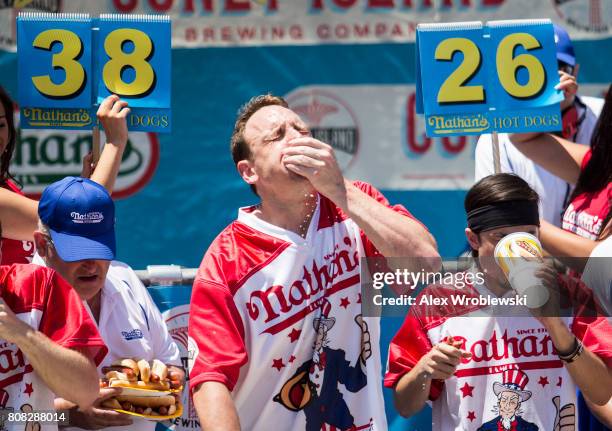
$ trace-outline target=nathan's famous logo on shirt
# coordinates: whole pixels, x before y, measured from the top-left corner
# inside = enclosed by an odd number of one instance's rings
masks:
[[[103,214],[99,212],[90,212],[83,214],[76,212],[71,212],[70,215],[73,223],[84,224],[93,224],[103,222],[104,218]]]
[[[254,321],[263,320],[264,324],[269,324],[263,332],[273,334],[280,332],[320,307],[324,298],[323,292],[328,296],[359,283],[359,256],[350,237],[345,237],[340,245],[336,244],[334,251],[324,256],[322,263],[314,260],[308,265],[303,265],[301,277],[284,285],[274,285],[264,289],[252,292],[246,306],[250,318]],[[317,300],[304,306],[307,301],[314,296]]]
[[[535,357],[543,357],[554,354],[555,350],[550,336],[544,328],[534,328],[536,329],[518,330],[516,336],[509,336],[506,329],[500,337],[495,329],[488,340],[484,339],[475,341],[471,343],[464,337],[457,335],[452,337],[455,340],[462,341],[461,349],[473,353],[470,359],[463,358],[461,363],[498,361],[506,359],[511,359]]]
[[[33,371],[31,365],[26,363],[25,357],[22,352],[15,344],[9,343],[0,343],[0,389],[8,386],[14,383],[21,381],[24,375]]]
[[[136,339],[141,339],[144,337],[142,331],[138,329],[134,329],[130,331],[121,331],[121,333],[124,339],[128,341]]]

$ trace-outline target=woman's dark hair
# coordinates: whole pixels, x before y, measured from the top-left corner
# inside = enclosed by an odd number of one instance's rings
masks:
[[[601,112],[591,139],[591,156],[585,167],[581,171],[574,190],[570,198],[569,202],[573,201],[577,196],[583,193],[596,192],[605,189],[612,180],[612,85],[610,85],[605,98],[605,103]],[[606,214],[601,230],[599,239],[606,239],[601,236],[605,230],[609,235],[610,229],[605,228],[610,223],[612,210]]]
[[[529,201],[538,202],[539,198],[538,194],[529,185],[526,181],[514,174],[502,173],[485,177],[476,183],[467,193],[464,202],[464,206],[466,213],[484,206],[502,202],[513,201]]]
[[[591,149],[592,153],[590,159],[580,174],[570,200],[571,201],[579,195],[586,192],[595,192],[604,189],[612,179],[612,85],[609,86],[605,99],[605,103],[603,107],[591,139]]]
[[[0,102],[4,108],[6,121],[8,129],[8,141],[4,150],[0,156],[0,185],[4,184],[9,179],[15,180],[9,172],[9,165],[15,149],[16,141],[16,131],[14,123],[14,104],[12,99],[2,86],[0,86]]]

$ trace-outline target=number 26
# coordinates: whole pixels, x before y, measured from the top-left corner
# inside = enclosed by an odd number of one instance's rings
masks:
[[[124,96],[140,96],[149,92],[155,84],[155,73],[148,61],[153,51],[153,43],[147,34],[139,30],[133,29],[117,29],[108,34],[104,42],[104,50],[110,58],[103,67],[102,79],[109,92]],[[45,96],[56,98],[70,98],[79,93],[83,87],[87,78],[83,67],[78,61],[83,49],[83,44],[79,37],[71,31],[60,29],[52,29],[41,32],[34,40],[33,47],[49,51],[56,42],[63,44],[60,51],[52,55],[52,67],[64,70],[65,78],[63,82],[57,84],[52,81],[49,75],[33,76],[32,81],[36,89]],[[136,73],[133,81],[129,83],[123,81],[121,74],[125,67],[132,67]],[[134,47],[131,53],[126,53],[123,49],[125,42],[132,42]]]
[[[526,33],[515,33],[507,36],[498,44],[496,55],[496,68],[499,80],[505,91],[513,97],[520,99],[530,98],[541,91],[545,83],[545,72],[542,63],[534,56],[526,53],[513,57],[514,49],[519,45],[529,51],[541,47],[540,43],[533,35]],[[453,55],[457,52],[463,52],[463,61],[444,82],[440,87],[436,101],[441,104],[451,103],[480,102],[485,101],[485,91],[482,85],[465,85],[479,69],[482,60],[479,48],[472,40],[465,38],[448,38],[439,43],[434,54],[434,58],[439,61],[452,61]],[[522,86],[516,79],[516,72],[521,67],[525,67],[529,74],[529,80]]]

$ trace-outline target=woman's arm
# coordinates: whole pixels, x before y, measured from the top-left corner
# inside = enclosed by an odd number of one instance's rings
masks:
[[[581,166],[583,159],[589,148],[588,146],[574,143],[550,134],[531,134],[511,134],[510,139],[513,145],[527,157],[551,173],[569,183],[574,184],[576,183],[580,174]]]
[[[594,248],[598,245],[599,241],[588,239],[564,230],[553,225],[541,219],[540,234],[540,239],[543,246],[550,255],[557,258],[570,267],[578,272],[582,272],[586,263]]]

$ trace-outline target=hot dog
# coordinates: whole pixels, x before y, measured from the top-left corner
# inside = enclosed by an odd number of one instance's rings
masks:
[[[120,394],[103,402],[102,406],[111,409],[120,410],[152,417],[159,416],[170,416],[175,415],[180,406],[180,392],[182,385],[179,373],[168,372],[167,366],[162,362],[156,359],[150,363],[145,360],[123,359],[114,362],[108,367],[102,369],[106,376],[100,382],[100,387],[113,387],[139,389],[147,389],[143,392],[132,391],[128,394]],[[171,395],[166,391],[172,390]],[[159,394],[154,393],[159,390]]]

